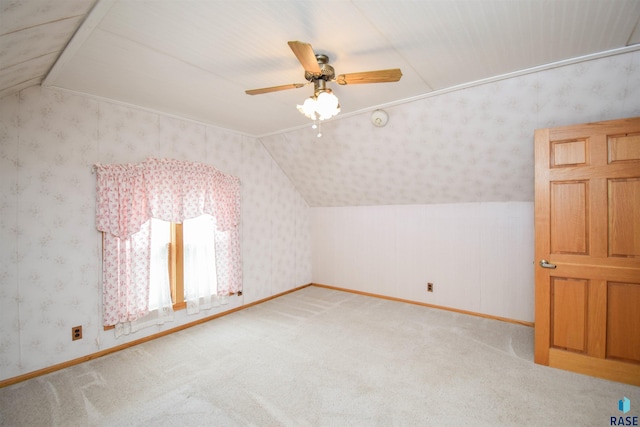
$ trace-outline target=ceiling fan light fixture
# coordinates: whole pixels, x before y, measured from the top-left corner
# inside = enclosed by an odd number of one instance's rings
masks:
[[[316,110],[321,120],[327,119],[332,117],[336,115],[340,112],[340,107],[338,98],[334,95],[330,89],[326,89],[328,90],[321,92],[317,95],[316,104]]]
[[[312,120],[326,120],[336,115],[341,111],[338,98],[334,95],[330,89],[325,89],[315,93],[312,97],[306,99],[302,105],[297,105],[297,109],[305,116]]]
[[[298,111],[307,117],[312,120],[317,120],[316,109],[316,101],[313,96],[306,99],[302,105],[297,105]]]

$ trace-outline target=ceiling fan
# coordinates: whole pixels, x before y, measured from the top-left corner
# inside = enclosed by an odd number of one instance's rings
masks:
[[[336,82],[341,85],[374,83],[395,82],[399,81],[402,75],[399,68],[345,74],[341,74],[336,77],[334,69],[329,63],[329,57],[323,54],[316,54],[310,44],[298,41],[288,41],[289,46],[305,70],[305,78],[309,83],[297,83],[244,91],[250,95],[255,95],[303,87],[309,84],[314,83],[314,94],[302,105],[298,105],[298,110],[312,120],[324,120],[337,114],[340,110],[337,97],[326,86],[327,82]]]

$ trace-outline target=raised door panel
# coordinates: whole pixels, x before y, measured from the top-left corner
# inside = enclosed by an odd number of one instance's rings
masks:
[[[550,167],[560,167],[584,165],[587,164],[588,156],[588,141],[584,139],[583,140],[565,141],[556,141],[552,143],[550,157]]]
[[[583,279],[552,278],[551,287],[552,287],[551,296],[552,313],[551,324],[552,333],[551,342],[554,347],[580,352],[585,352],[587,344],[586,339],[588,293],[587,292],[588,281]]]
[[[617,257],[640,258],[640,178],[631,178],[627,179],[609,179],[609,230],[608,234],[609,238],[609,256]]]
[[[551,222],[550,227],[551,253],[562,254],[587,254],[589,237],[587,217],[588,210],[587,206],[588,188],[588,181],[573,181],[569,182],[551,182]]]
[[[631,134],[629,135],[612,136],[608,138],[608,143],[609,163],[640,160],[640,134]]]
[[[621,283],[611,282],[608,284],[607,307],[607,350],[606,354],[607,358],[618,359],[640,363],[640,310],[638,306],[640,299],[640,283]]]

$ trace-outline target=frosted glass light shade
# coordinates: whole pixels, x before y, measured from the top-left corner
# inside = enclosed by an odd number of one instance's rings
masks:
[[[312,120],[326,120],[336,115],[340,112],[340,108],[338,99],[329,89],[305,100],[304,105],[297,105],[297,109],[304,115]]]

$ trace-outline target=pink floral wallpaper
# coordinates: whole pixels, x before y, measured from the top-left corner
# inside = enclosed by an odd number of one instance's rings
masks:
[[[239,177],[241,181],[242,214],[241,235],[244,295],[229,303],[228,308],[260,299],[311,282],[309,207],[258,140],[232,132],[151,112],[58,91],[33,87],[13,96],[0,99],[0,380],[80,357],[158,331],[155,327],[116,341],[112,331],[103,331],[101,325],[101,238],[95,227],[95,177],[92,173],[93,163],[127,163],[144,161],[148,157],[163,157],[208,163],[222,171]],[[83,325],[83,340],[72,342],[69,330],[76,325]],[[162,327],[169,328],[194,320],[193,316],[175,316],[177,320]],[[202,317],[213,314],[214,310],[200,313]]]

